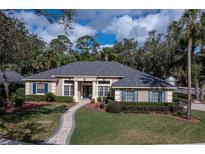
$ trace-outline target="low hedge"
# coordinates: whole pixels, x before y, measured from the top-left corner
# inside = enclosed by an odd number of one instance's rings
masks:
[[[26,95],[26,100],[29,101],[46,101],[46,96],[44,95]]]
[[[122,106],[176,106],[176,103],[172,102],[120,102]]]
[[[177,106],[176,103],[174,103],[168,102],[170,103],[164,102],[138,102],[132,103],[124,102],[122,103],[121,101],[121,111],[126,112],[134,113],[135,112],[175,112],[177,110]]]
[[[47,99],[46,95],[27,95],[26,98],[27,101],[47,101]],[[73,97],[69,96],[55,96],[55,100],[56,102],[65,103],[72,103],[73,101]]]
[[[110,101],[107,106],[106,110],[107,112],[116,113],[120,113],[121,111],[121,104],[118,102]]]
[[[73,103],[74,101],[72,96],[56,96],[55,99],[56,102],[67,103]]]

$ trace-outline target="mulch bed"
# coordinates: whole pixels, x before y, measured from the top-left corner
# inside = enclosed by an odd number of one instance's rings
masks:
[[[99,103],[88,103],[90,104],[86,104],[86,106],[88,109],[95,110],[102,112],[106,112],[105,108],[103,109],[99,108]]]
[[[45,106],[55,104],[57,104],[57,102],[38,102],[28,101],[30,102],[25,102],[22,107],[18,108],[17,108],[13,111],[23,111],[30,110],[34,108]]]
[[[188,122],[195,123],[199,123],[200,121],[201,120],[197,118],[192,116],[190,117],[192,118],[188,119],[184,116],[175,116],[174,118],[178,120]]]
[[[59,103],[57,102],[41,102],[27,101],[29,102],[25,102],[23,105],[23,106],[17,108],[11,107],[6,109],[5,112],[7,113],[11,113],[25,111],[30,110],[34,108],[45,106]]]

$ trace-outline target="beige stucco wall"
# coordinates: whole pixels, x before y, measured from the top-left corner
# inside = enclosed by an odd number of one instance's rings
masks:
[[[115,96],[114,97],[115,101],[121,101],[121,96],[122,98],[121,94],[121,90],[117,89],[116,89],[114,93]]]
[[[56,95],[58,96],[62,96],[63,95],[62,90],[63,83],[62,85],[63,80],[61,79],[59,79],[56,84]]]
[[[165,100],[168,102],[173,102],[173,91],[166,91],[165,94]]]
[[[28,95],[33,95],[33,83],[35,82],[26,82],[25,85],[25,94]],[[53,92],[55,95],[55,93],[56,85],[55,87],[56,83],[54,82],[47,82],[48,84],[48,92]]]
[[[139,90],[138,93],[138,101],[141,102],[148,102],[149,100],[148,101],[149,97],[149,92],[146,90]]]
[[[138,101],[141,102],[148,102],[149,100],[149,90],[138,90]],[[172,94],[173,96],[173,91],[169,90],[165,90],[165,102],[171,102],[173,101],[173,97]],[[115,89],[115,94],[114,92],[115,96],[114,97],[115,101],[121,101],[122,89]]]

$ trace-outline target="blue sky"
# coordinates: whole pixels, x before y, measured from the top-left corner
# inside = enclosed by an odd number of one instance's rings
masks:
[[[173,21],[179,19],[183,12],[183,10],[121,10],[117,9],[107,10],[102,10],[84,9],[82,10],[76,10],[77,12],[73,25],[73,30],[68,31],[69,37],[74,44],[79,37],[86,35],[90,35],[95,36],[97,40],[102,46],[110,46],[117,41],[121,41],[125,38],[135,38],[139,43],[143,43],[146,39],[148,32],[154,29],[161,33],[166,32],[168,24]],[[26,27],[30,32],[35,33],[42,39],[48,43],[59,34],[65,34],[63,26],[56,23],[52,24],[43,16],[39,16],[35,14],[32,10],[18,10],[13,16],[17,18],[25,23]],[[50,11],[59,12],[56,10],[48,10]]]

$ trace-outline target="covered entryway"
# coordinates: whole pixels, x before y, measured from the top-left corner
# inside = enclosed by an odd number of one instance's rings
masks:
[[[88,98],[92,98],[92,86],[90,85],[83,85],[83,99]]]

